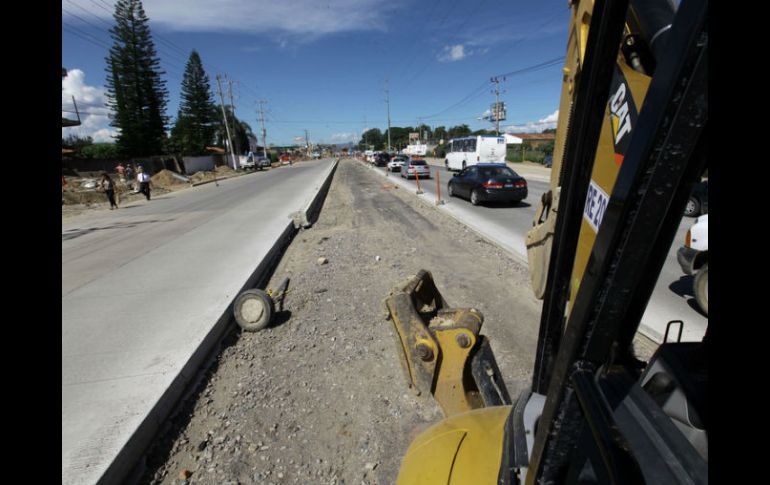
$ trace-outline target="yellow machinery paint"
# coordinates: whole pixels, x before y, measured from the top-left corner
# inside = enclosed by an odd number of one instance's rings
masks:
[[[496,485],[501,464],[504,427],[505,422],[511,410],[511,406],[494,406],[470,411],[452,416],[427,429],[412,442],[402,462],[396,485]]]
[[[617,59],[616,81],[612,84],[619,86],[610,93],[591,177],[592,185],[598,186],[607,197],[611,194],[621,166],[624,152],[620,153],[617,141],[630,136],[635,118],[646,94],[651,78],[636,71],[626,64],[622,54]],[[586,212],[596,212],[599,217],[598,209],[591,211],[591,203],[603,196],[591,198],[592,194],[589,189],[589,196],[586,201],[586,208],[581,226],[576,255],[571,280],[571,295],[575,297],[596,238],[598,226],[596,217],[589,221]],[[613,101],[622,108],[622,103],[629,103],[623,119],[613,113]],[[622,100],[614,95],[624,95]],[[598,222],[602,222],[600,216]]]
[[[560,102],[559,115],[549,189],[538,207],[533,223],[533,228],[527,233],[526,242],[532,287],[536,297],[542,298],[544,294],[559,202],[562,168],[569,160],[563,159],[567,139],[569,135],[572,110],[585,54],[586,45],[593,6],[593,1],[571,1],[572,10]],[[613,86],[619,87],[612,90],[605,114],[591,178],[598,189],[590,194],[595,196],[593,202],[611,194],[621,165],[625,146],[618,146],[616,140],[624,141],[630,138],[636,115],[643,102],[651,78],[628,65],[623,54],[619,50]],[[596,237],[598,224],[591,224],[585,216],[581,226],[578,247],[571,279],[571,295],[576,293]],[[591,212],[591,199],[587,199],[587,212]],[[600,216],[593,221],[602,222]],[[596,211],[599,216],[604,212]]]

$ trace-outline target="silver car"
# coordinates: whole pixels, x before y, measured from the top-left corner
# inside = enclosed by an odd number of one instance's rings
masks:
[[[400,174],[402,178],[413,178],[417,176],[420,178],[431,178],[430,172],[430,168],[424,160],[416,160],[411,158],[406,161],[401,169]]]

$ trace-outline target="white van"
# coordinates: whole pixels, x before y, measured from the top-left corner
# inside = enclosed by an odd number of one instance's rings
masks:
[[[451,139],[449,143],[445,161],[445,167],[449,170],[461,170],[469,166],[481,163],[505,163],[506,151],[505,136],[481,135]]]

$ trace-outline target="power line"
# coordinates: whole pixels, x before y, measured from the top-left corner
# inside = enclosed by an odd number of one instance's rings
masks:
[[[500,74],[494,77],[511,77],[517,75],[533,72],[557,65],[559,65],[565,60],[565,56],[561,56],[542,63],[506,73]]]
[[[62,27],[63,31],[78,37],[92,44],[109,50],[110,46],[106,44],[101,40],[96,37],[86,33],[82,31],[71,25],[63,24]]]
[[[166,55],[177,58],[186,65],[189,54],[188,50],[183,48],[169,39],[153,31],[152,37],[159,42],[175,50],[186,57],[180,59],[178,54],[174,54],[164,51]],[[102,0],[88,0],[94,5],[104,10],[109,13],[114,17],[114,6]],[[216,65],[209,61],[200,60],[208,72],[225,72],[226,70]],[[261,95],[255,91],[247,84],[242,84],[243,87],[253,95],[253,100],[258,100]],[[128,20],[125,16],[117,16],[121,19]],[[178,80],[181,81],[182,73]],[[237,79],[232,80],[240,83]],[[161,51],[159,45],[157,50]]]
[[[69,15],[92,27],[101,33],[105,33],[110,40],[107,42],[111,42],[111,33],[105,28],[95,24],[66,9],[64,6],[62,10]],[[176,54],[167,52],[158,46],[156,49],[168,57],[160,59],[165,63],[176,69],[184,71],[184,67],[169,61],[168,56],[183,63],[187,61]],[[75,3],[70,0],[65,0],[68,2],[93,16],[111,29],[113,25],[109,23]]]
[[[98,47],[101,47],[109,52],[112,46],[98,37],[70,24],[62,24],[62,29],[68,33],[76,36]],[[179,80],[181,83],[182,74],[176,69],[171,69],[176,66],[173,65],[169,66],[164,66],[165,72],[172,76],[175,80]],[[164,62],[169,62],[164,60]]]

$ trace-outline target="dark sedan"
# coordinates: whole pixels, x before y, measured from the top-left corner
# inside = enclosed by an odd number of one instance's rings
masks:
[[[526,180],[508,167],[501,164],[478,164],[469,167],[454,175],[447,185],[449,197],[456,196],[469,198],[472,204],[476,205],[484,201],[496,201],[514,203],[519,202],[527,197],[528,191]]]
[[[388,162],[390,161],[391,157],[389,154],[385,152],[381,152],[376,155],[374,161],[375,166],[379,167],[383,167],[387,166]]]

